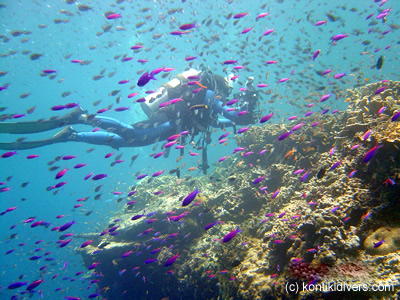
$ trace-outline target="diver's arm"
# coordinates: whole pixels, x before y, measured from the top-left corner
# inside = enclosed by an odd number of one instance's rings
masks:
[[[235,123],[240,120],[239,119],[236,111],[228,111],[229,107],[227,106],[223,107],[223,102],[218,100],[215,96],[215,92],[211,90],[207,90],[203,103],[211,107],[212,114],[214,115],[219,114],[223,116],[225,118],[221,119],[222,124],[223,123],[228,122],[223,119],[226,118]],[[217,124],[216,127],[220,127]],[[214,127],[216,126],[212,125],[210,125]]]

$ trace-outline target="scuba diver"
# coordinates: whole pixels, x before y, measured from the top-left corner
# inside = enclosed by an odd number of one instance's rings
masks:
[[[88,115],[82,108],[77,107],[69,113],[59,118],[32,122],[0,122],[0,133],[18,134],[35,133],[66,126],[63,130],[50,138],[36,141],[18,141],[11,143],[0,143],[0,149],[9,150],[31,149],[57,143],[73,141],[101,145],[107,145],[117,149],[124,147],[138,147],[152,144],[176,134],[185,132],[179,136],[179,143],[184,146],[186,138],[191,137],[190,143],[197,149],[204,149],[211,141],[211,134],[210,127],[221,128],[232,126],[236,129],[235,125],[248,125],[256,122],[258,115],[258,94],[253,87],[251,77],[247,81],[245,90],[239,94],[234,95],[237,99],[225,102],[232,89],[228,79],[213,74],[208,70],[201,71],[190,69],[172,79],[142,100],[141,106],[148,119],[131,125],[125,124],[113,118],[96,115]],[[100,128],[106,131],[86,132],[77,132],[69,125],[86,124]],[[194,138],[198,134],[202,135],[198,142],[194,144]],[[206,160],[206,152],[203,150],[203,161]]]

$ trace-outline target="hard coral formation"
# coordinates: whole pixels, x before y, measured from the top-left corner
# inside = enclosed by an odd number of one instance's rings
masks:
[[[396,252],[400,250],[400,228],[381,227],[374,232],[365,239],[364,244],[365,249],[368,254],[379,255],[384,255],[390,253]]]
[[[349,108],[340,114],[313,116],[312,122],[320,122],[313,128],[308,118],[300,119],[305,125],[282,142],[276,139],[283,133],[289,131],[293,124],[254,126],[245,133],[236,136],[236,141],[248,154],[237,154],[230,156],[217,166],[210,176],[180,179],[169,176],[155,178],[150,182],[140,182],[136,187],[138,191],[131,199],[138,202],[133,206],[127,206],[120,216],[119,235],[92,236],[98,246],[81,250],[86,266],[101,260],[97,270],[104,275],[103,285],[119,283],[112,291],[114,299],[127,289],[126,296],[144,299],[169,296],[173,298],[210,298],[219,293],[222,298],[251,299],[290,297],[285,290],[285,284],[290,281],[323,280],[327,282],[346,280],[353,283],[393,284],[398,290],[400,285],[396,278],[400,275],[399,245],[395,235],[399,233],[399,219],[398,185],[388,184],[387,178],[397,179],[400,169],[398,150],[400,143],[399,123],[389,120],[394,112],[399,110],[400,82],[386,81],[347,91],[351,100]],[[192,192],[197,185],[201,191],[200,202],[188,209],[181,207],[182,198]],[[136,276],[145,277],[146,285],[138,278],[132,286],[132,279],[115,280],[120,269],[136,267]],[[139,219],[131,222],[132,215],[141,214],[146,219],[145,213],[156,211],[154,217],[158,220],[149,224]],[[243,230],[230,243],[221,244],[220,239],[238,226]],[[369,163],[363,163],[363,157],[377,142],[380,147]],[[158,261],[148,265],[143,263],[151,250],[161,248],[154,256]],[[171,268],[164,268],[164,261],[178,253],[179,257]],[[299,292],[298,298],[306,298],[319,292]],[[150,228],[161,235],[156,237],[142,232]],[[160,279],[169,283],[161,290],[157,284]],[[368,129],[373,133],[367,140],[361,138]],[[134,251],[128,258],[120,258],[126,251]],[[156,197],[152,192],[159,190],[168,191]],[[376,90],[384,85],[386,89],[375,96]],[[386,240],[380,247],[373,246],[381,239]],[[379,115],[377,110],[386,106],[386,111]],[[300,175],[293,175],[294,170],[304,170]],[[206,231],[206,225],[219,221]],[[292,150],[292,155],[285,158],[285,153]],[[357,170],[355,175],[349,176],[352,170]],[[261,183],[253,182],[262,176]],[[394,298],[393,292],[384,294]],[[376,233],[369,233],[381,227]]]

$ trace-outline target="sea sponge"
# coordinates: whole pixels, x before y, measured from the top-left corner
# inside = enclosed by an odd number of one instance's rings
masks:
[[[364,247],[367,253],[374,255],[385,255],[389,253],[395,252],[400,250],[400,228],[381,227],[374,232],[365,239],[364,243]],[[380,243],[383,239],[384,241],[380,246],[376,247],[377,243]]]

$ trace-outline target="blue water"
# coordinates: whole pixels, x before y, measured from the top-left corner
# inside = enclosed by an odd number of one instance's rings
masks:
[[[127,98],[131,92],[140,92],[134,99],[145,96],[145,90],[153,90],[170,79],[159,78],[142,88],[135,87],[139,70],[149,71],[161,67],[176,68],[171,73],[171,77],[190,67],[185,56],[198,56],[192,67],[208,66],[215,74],[227,76],[232,72],[232,65],[222,65],[223,60],[233,59],[247,66],[238,72],[240,81],[245,82],[247,77],[252,76],[255,83],[267,83],[276,99],[270,104],[271,95],[264,95],[260,102],[264,113],[275,112],[272,122],[280,123],[291,115],[301,115],[310,110],[318,113],[323,108],[344,110],[346,106],[344,91],[356,85],[388,79],[399,80],[399,33],[395,25],[400,16],[399,1],[389,0],[381,7],[372,0],[350,1],[253,1],[250,6],[248,1],[126,1],[118,4],[114,1],[92,1],[83,3],[93,8],[88,11],[79,11],[76,4],[68,4],[63,1],[2,1],[1,12],[0,70],[9,72],[0,78],[0,87],[9,84],[8,88],[0,92],[0,106],[7,108],[2,114],[25,113],[27,109],[36,106],[35,111],[18,120],[30,121],[62,115],[65,111],[57,112],[49,110],[51,106],[75,102],[92,113],[113,103],[117,97],[108,95],[114,90],[120,90],[121,106],[128,106],[130,110],[123,112],[110,111],[104,114],[130,124],[147,118],[138,104]],[[161,143],[145,147],[114,150],[105,146],[95,146],[78,143],[64,143],[31,150],[22,150],[12,157],[1,159],[0,180],[12,190],[0,194],[1,211],[14,206],[18,208],[0,217],[1,299],[7,299],[26,289],[8,290],[7,286],[15,281],[31,282],[42,277],[46,280],[35,290],[41,290],[45,299],[61,299],[65,296],[86,297],[97,289],[74,273],[86,270],[75,250],[83,240],[73,240],[67,247],[59,249],[56,242],[61,234],[49,230],[72,220],[77,222],[68,232],[81,233],[102,231],[108,224],[109,218],[120,211],[123,205],[115,202],[112,191],[127,192],[135,182],[135,172],[151,174],[160,170],[169,170],[185,163],[183,174],[197,175],[186,170],[190,167],[197,166],[199,157],[187,156],[177,164],[178,152],[172,152],[168,159],[162,157],[155,160],[148,155],[161,151]],[[50,172],[48,163],[61,155],[77,155],[74,160],[57,162],[53,165],[70,169],[63,178],[68,183],[55,194],[45,188],[56,183],[55,172]],[[212,165],[222,156],[230,154],[236,145],[232,137],[228,146],[210,146],[209,161]],[[179,37],[169,34],[183,24],[197,22],[197,28]],[[22,222],[30,217],[52,223],[49,229],[42,226],[31,228]],[[112,151],[122,155],[123,163],[110,167],[111,159],[104,159],[104,155]],[[89,173],[107,173],[108,177],[98,182],[82,180]],[[310,109],[304,108],[309,102],[318,103],[319,97],[329,92],[333,96],[323,105],[316,105]],[[55,261],[29,260],[32,255],[42,255],[49,250]],[[381,9],[391,8],[386,23],[375,19]],[[108,11],[122,14],[122,18],[107,21],[103,13]],[[55,79],[40,76],[43,69],[56,69]],[[101,200],[94,201],[94,188],[103,183]],[[90,197],[81,208],[72,209],[78,198]],[[349,34],[335,45],[329,38],[338,34]],[[57,130],[38,134],[29,139],[43,138],[56,134]],[[136,43],[143,43],[144,49],[135,53],[129,48]],[[231,16],[243,12],[249,13],[235,24]],[[378,71],[375,66],[377,59],[384,55],[384,66]],[[321,77],[315,71],[333,69],[329,76]],[[87,66],[71,63],[72,59],[91,61]],[[2,134],[1,141],[13,141],[15,136]],[[95,82],[92,78],[103,70],[105,77]],[[333,79],[333,75],[347,72],[342,81]],[[28,31],[32,33],[13,37],[13,31]],[[311,56],[318,48],[322,51],[313,63]],[[102,25],[113,25],[110,31],[102,34]],[[260,39],[265,30],[272,28],[275,32]],[[213,144],[223,132],[219,130],[213,133]],[[37,61],[28,57],[33,53],[43,54]],[[256,16],[263,12],[270,12],[267,17],[256,20]],[[131,61],[121,62],[122,55],[135,57]],[[76,163],[87,163],[82,169],[72,169]],[[130,168],[131,157],[137,153],[139,157]],[[316,27],[315,22],[327,19],[327,24]],[[326,17],[328,12],[339,20],[333,22]],[[39,154],[39,158],[27,160],[26,155]],[[86,126],[73,126],[78,130],[92,130]],[[54,19],[69,20],[65,23],[55,24]],[[243,86],[239,83],[234,83],[234,92]],[[266,65],[267,60],[276,60],[278,64]],[[39,268],[45,265],[48,269],[40,275]],[[130,80],[129,84],[119,85],[119,80]],[[137,59],[147,59],[148,63],[141,65]],[[279,79],[290,77],[288,82],[278,83]],[[326,86],[325,91],[317,91],[316,86]],[[23,93],[31,93],[26,99],[19,98]],[[66,90],[72,93],[65,98],[61,96]],[[141,28],[135,28],[138,22],[146,22]],[[242,30],[251,27],[251,31],[241,35]],[[92,106],[96,100],[102,100],[97,107]],[[89,153],[85,151],[93,146],[95,151]],[[10,249],[16,250],[8,255],[3,254]],[[122,26],[125,30],[117,31],[116,26]],[[20,187],[23,182],[30,182],[26,187]],[[94,211],[90,216],[84,216],[87,211]],[[34,293],[33,298],[40,298],[40,293]],[[368,46],[361,44],[367,40],[371,42]],[[65,15],[62,10],[70,12],[72,16]],[[55,219],[60,214],[66,215],[61,219]],[[373,13],[373,17],[366,21],[367,16]],[[171,9],[180,9],[173,14]],[[116,72],[111,78],[106,75]],[[35,246],[37,240],[44,241]],[[16,238],[8,238],[15,233]],[[35,252],[40,246],[43,250]]]

